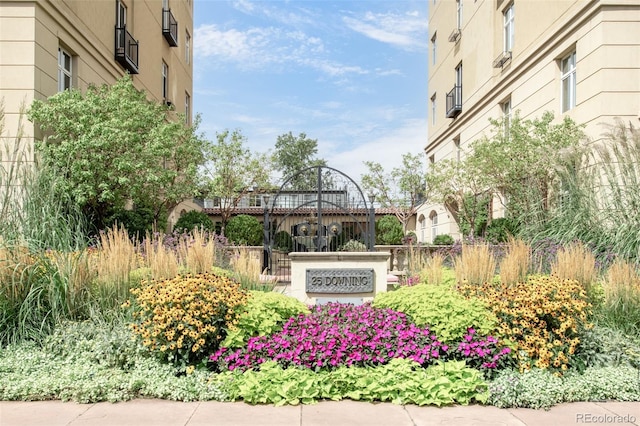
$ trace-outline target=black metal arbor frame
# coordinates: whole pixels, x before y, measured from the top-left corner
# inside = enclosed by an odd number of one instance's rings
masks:
[[[368,199],[356,182],[339,170],[325,166],[314,166],[303,170],[286,179],[270,202],[264,202],[264,231],[263,262],[262,269],[274,274],[280,262],[273,256],[281,256],[282,252],[299,251],[314,251],[319,252],[336,251],[349,240],[361,241],[369,251],[374,251],[375,239],[375,211],[373,206],[374,198],[371,194]]]

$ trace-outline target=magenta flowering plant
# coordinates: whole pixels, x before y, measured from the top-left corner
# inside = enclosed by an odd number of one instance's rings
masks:
[[[425,366],[445,355],[448,347],[440,342],[435,334],[430,331],[428,327],[419,327],[409,321],[405,314],[386,308],[375,308],[369,305],[356,306],[350,304],[330,303],[314,307],[310,314],[293,317],[285,324],[281,332],[268,336],[262,336],[251,338],[245,347],[234,351],[222,347],[209,358],[222,370],[243,370],[253,369],[271,359],[284,367],[297,366],[316,370],[337,368],[341,366],[365,366],[387,364],[392,358],[404,358],[413,360]]]
[[[482,336],[473,328],[468,328],[466,333],[457,348],[454,357],[465,360],[467,365],[484,371],[497,369],[510,361],[512,352],[510,348],[499,344],[498,339],[493,336]]]

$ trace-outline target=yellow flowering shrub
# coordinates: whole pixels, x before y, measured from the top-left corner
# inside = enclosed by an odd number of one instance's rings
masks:
[[[588,322],[591,307],[583,286],[576,280],[559,279],[555,276],[531,276],[527,281],[510,285],[486,283],[480,286],[463,284],[458,287],[460,292],[467,297],[478,297],[495,313],[499,320],[498,335],[517,344],[517,353],[521,370],[527,370],[535,366],[542,369],[550,369],[559,372],[567,369],[580,341],[578,337],[580,329],[592,327]]]
[[[248,296],[238,283],[227,277],[210,273],[193,275],[179,276],[172,279],[143,281],[140,287],[130,290],[134,297],[127,303],[133,309],[133,322],[130,326],[134,334],[141,339],[143,345],[152,351],[158,352],[176,365],[184,367],[204,360],[217,349],[219,344],[225,337],[228,328],[236,323],[236,318],[242,306],[246,303]]]

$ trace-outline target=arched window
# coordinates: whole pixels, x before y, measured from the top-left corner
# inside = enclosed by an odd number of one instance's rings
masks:
[[[429,216],[431,221],[431,242],[433,242],[438,234],[438,216],[436,212],[432,211]]]
[[[426,231],[427,223],[426,219],[424,215],[420,215],[419,219],[420,231],[420,237],[419,241],[421,242],[425,242],[426,240]]]

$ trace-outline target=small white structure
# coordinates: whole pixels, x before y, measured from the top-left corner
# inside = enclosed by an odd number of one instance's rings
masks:
[[[293,252],[288,254],[291,264],[291,296],[307,304],[312,305],[334,301],[338,301],[359,304],[372,300],[376,294],[387,291],[387,267],[390,254],[386,252]]]

